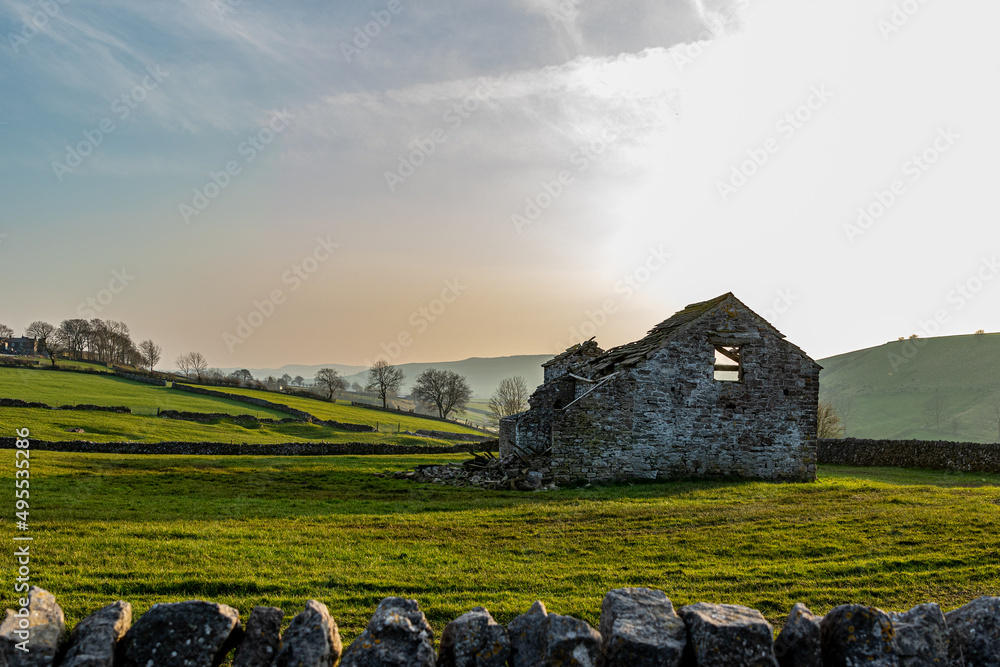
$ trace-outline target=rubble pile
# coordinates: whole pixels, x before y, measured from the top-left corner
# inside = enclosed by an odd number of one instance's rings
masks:
[[[488,451],[462,463],[452,463],[440,465],[420,465],[411,470],[402,471],[384,476],[400,479],[408,479],[420,482],[442,484],[460,487],[477,487],[498,490],[520,490],[524,491],[545,490],[553,490],[557,488],[553,480],[546,456],[523,458],[515,454],[500,458]]]

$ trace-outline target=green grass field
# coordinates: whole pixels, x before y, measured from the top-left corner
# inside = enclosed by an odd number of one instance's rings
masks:
[[[82,404],[126,406],[133,409],[134,415],[36,409],[0,409],[0,427],[8,431],[26,426],[39,438],[49,440],[68,440],[81,439],[99,442],[126,441],[152,442],[176,440],[273,444],[283,442],[316,441],[341,442],[386,442],[414,444],[446,444],[439,440],[415,438],[394,433],[424,429],[489,436],[460,425],[274,393],[235,389],[230,392],[251,395],[304,410],[320,418],[379,427],[380,434],[360,434],[309,424],[264,425],[254,428],[237,425],[228,420],[205,424],[155,418],[157,409],[230,414],[247,414],[263,418],[287,418],[286,413],[224,398],[204,396],[136,382],[115,376],[101,376],[77,373],[24,369],[0,368],[0,397],[41,402],[54,406]],[[83,428],[83,433],[68,432],[74,428]]]
[[[106,363],[100,363],[63,359],[59,359],[56,366],[61,367],[85,370],[89,370],[107,373],[113,373],[112,369],[108,367]],[[37,361],[40,367],[47,367],[51,366],[51,362],[48,358],[36,356],[28,357],[18,355],[17,359],[29,359]]]
[[[597,625],[602,595],[615,586],[648,586],[664,590],[678,606],[700,600],[751,605],[778,625],[794,603],[802,600],[818,614],[848,600],[898,610],[931,600],[951,609],[1000,587],[1000,476],[878,469],[820,467],[820,481],[810,484],[706,481],[632,485],[527,493],[458,489],[375,477],[370,473],[465,457],[190,457],[65,454],[38,451],[31,458],[32,581],[56,594],[70,625],[116,598],[132,601],[137,616],[157,602],[201,598],[234,605],[245,620],[255,604],[277,605],[286,611],[286,624],[310,597],[327,603],[347,643],[361,631],[380,599],[391,594],[417,598],[438,635],[447,621],[482,603],[504,624],[542,598],[551,611],[578,616]],[[12,488],[14,452],[0,451],[0,485]],[[1,602],[12,605],[8,587]]]
[[[45,403],[52,406],[86,404],[109,406],[127,406],[139,411],[155,414],[156,409],[231,414],[248,414],[260,417],[285,418],[288,414],[227,399],[196,395],[162,387],[136,382],[115,376],[102,376],[79,373],[25,369],[0,368],[0,397]]]
[[[213,390],[261,398],[305,411],[319,418],[349,423],[364,424],[373,426],[377,424],[399,426],[401,431],[424,429],[460,433],[483,434],[460,424],[434,420],[428,420],[404,414],[397,414],[339,403],[331,403],[324,401],[250,389],[223,387],[212,387]]]
[[[82,440],[93,442],[121,442],[125,441],[151,443],[169,441],[274,444],[297,442],[372,442],[415,445],[451,445],[455,443],[444,440],[386,433],[358,433],[310,423],[260,424],[241,425],[228,419],[214,420],[207,424],[141,415],[128,415],[98,412],[63,411],[23,408],[5,408],[0,411],[0,433],[11,434],[17,429],[27,427],[37,439],[53,441]],[[76,428],[84,429],[82,433],[69,430]]]

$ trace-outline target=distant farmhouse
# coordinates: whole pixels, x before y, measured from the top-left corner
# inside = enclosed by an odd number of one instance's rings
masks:
[[[0,354],[30,356],[39,354],[38,347],[38,342],[35,338],[19,337],[13,337],[0,341]]]
[[[810,481],[815,479],[817,414],[820,366],[730,292],[711,300],[690,305],[653,328],[643,339],[604,351],[592,340],[573,346],[544,365],[544,382],[529,399],[530,410],[500,420],[500,456],[517,454],[523,458],[545,457],[556,482],[703,477],[741,477],[774,480]]]

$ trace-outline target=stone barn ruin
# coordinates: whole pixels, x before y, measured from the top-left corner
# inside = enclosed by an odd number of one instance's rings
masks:
[[[604,351],[592,340],[573,346],[544,365],[544,381],[529,399],[530,410],[500,420],[500,457],[515,455],[526,461],[544,458],[546,471],[557,482],[705,477],[739,477],[810,482],[815,479],[817,413],[820,365],[729,292],[712,300],[690,305],[656,326],[643,339]]]

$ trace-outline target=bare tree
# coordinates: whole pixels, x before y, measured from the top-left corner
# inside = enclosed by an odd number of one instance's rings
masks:
[[[162,353],[162,348],[150,339],[146,339],[139,344],[138,349],[144,366],[152,373],[155,366],[160,361]]]
[[[416,378],[412,396],[418,401],[435,406],[440,418],[447,418],[451,412],[463,410],[472,398],[472,392],[466,378],[452,371],[445,371],[434,369],[427,369]]]
[[[940,429],[940,422],[947,405],[947,397],[936,390],[935,392],[924,404],[924,412],[934,423],[936,429]]]
[[[835,410],[840,417],[841,418],[843,433],[846,437],[849,426],[850,417],[853,411],[854,405],[854,398],[851,396],[843,396],[834,401]]]
[[[521,375],[503,379],[490,399],[487,414],[487,418],[490,424],[498,425],[501,418],[522,412],[528,407],[527,400],[529,395],[527,384]]]
[[[351,385],[351,391],[359,394],[364,391],[364,387],[360,383],[355,381]]]
[[[202,378],[202,373],[208,366],[207,361],[203,354],[199,352],[191,352],[188,354],[191,370],[196,373],[198,381],[200,382]]]
[[[291,381],[293,382],[295,386],[303,387],[305,382],[304,376],[298,375]]]
[[[836,410],[831,403],[825,401],[821,401],[818,406],[817,421],[817,438],[843,438],[844,432],[842,421]]]
[[[187,379],[190,379],[190,374],[192,369],[189,354],[183,354],[176,357],[175,363],[180,371],[184,374]]]
[[[42,321],[34,321],[25,329],[25,336],[35,338],[50,358],[52,366],[56,367],[56,355],[60,353],[63,349],[63,344],[60,338],[58,331],[52,324]]]
[[[90,331],[90,325],[88,321],[84,319],[69,319],[62,322],[58,331],[60,337],[63,342],[70,357],[76,359],[82,359]]]
[[[1000,443],[1000,394],[987,403],[987,410],[986,417],[984,421],[986,426],[996,430],[997,436],[996,443]]]
[[[279,378],[280,384],[284,387],[289,387],[292,381],[292,377],[289,374],[285,373]]]
[[[333,400],[334,396],[342,392],[346,389],[346,383],[337,370],[328,368],[324,368],[317,372],[314,381],[315,385],[325,390],[327,394],[327,400]]]
[[[129,327],[123,322],[95,318],[89,321],[89,328],[84,337],[85,344],[92,357],[106,362],[128,364],[138,355],[138,350],[130,337]]]
[[[366,390],[375,392],[382,401],[383,407],[387,407],[388,397],[394,395],[400,388],[405,377],[403,371],[383,359],[378,359],[369,369]]]

